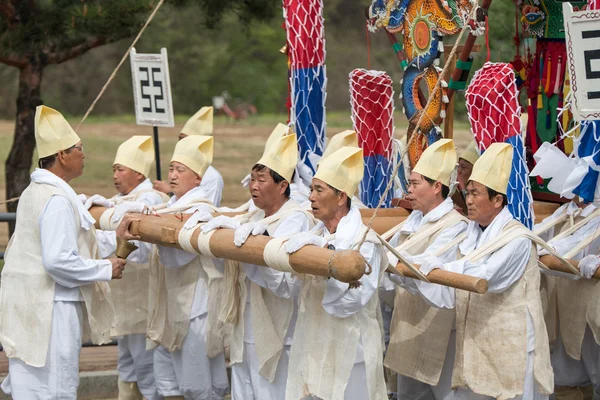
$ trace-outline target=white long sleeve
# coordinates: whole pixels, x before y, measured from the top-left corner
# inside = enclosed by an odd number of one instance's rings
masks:
[[[423,253],[411,256],[412,263],[420,264],[425,257],[436,255],[436,253],[459,235],[465,231],[467,226],[466,222],[461,222],[443,230],[429,246],[427,247]],[[417,294],[418,290],[416,280],[414,279],[402,277],[392,274],[390,274],[390,279],[399,286],[404,288],[413,294]],[[456,245],[447,250],[442,254],[437,257],[444,263],[454,261],[456,258],[458,243]]]
[[[443,262],[450,262],[456,259],[458,244],[447,250],[443,254],[437,255],[439,251],[467,229],[467,222],[462,221],[454,225],[444,229],[426,249],[420,254],[411,255],[410,260],[412,263],[421,264],[424,258],[431,256],[437,256]],[[435,223],[447,215],[454,210],[454,205],[451,199],[447,198],[443,202],[426,214],[424,215],[419,211],[413,211],[409,216],[401,231],[396,234],[389,243],[396,248],[400,245],[399,241],[400,235],[409,235],[418,232],[425,225],[429,223]],[[390,274],[390,279],[399,286],[413,294],[418,294],[417,282],[413,279]],[[389,253],[388,256],[392,264],[397,263],[396,257]]]
[[[270,268],[249,264],[242,264],[248,279],[262,287],[268,289],[273,292],[276,296],[284,298],[290,298],[298,295],[301,287],[301,283],[298,278],[290,273],[280,271]],[[279,224],[272,237],[282,237],[291,236],[297,233],[310,230],[309,220],[303,212],[297,212],[292,214]]]
[[[482,278],[488,280],[488,293],[500,293],[506,290],[522,276],[529,260],[532,242],[529,239],[521,237],[512,241],[485,259],[476,263],[472,263],[464,260],[459,260],[444,264],[444,270]],[[439,308],[454,308],[455,304],[455,289],[440,285],[418,282],[420,292],[429,304]]]
[[[600,217],[595,217],[582,227],[570,235],[560,238],[557,240],[551,240],[550,244],[559,254],[563,255],[575,247],[585,238],[596,233],[600,230]],[[577,259],[581,259],[591,251],[596,252],[598,248],[598,243],[600,239],[597,239],[572,258]]]
[[[359,281],[361,283],[360,287],[350,289],[349,284],[333,279],[327,279],[327,288],[322,303],[325,310],[334,317],[343,318],[353,315],[365,306],[371,298],[377,292],[380,272],[381,255],[373,243],[369,243],[365,242],[361,247],[360,252],[372,269],[369,275],[363,275]]]
[[[40,231],[42,254],[42,262],[47,272],[57,284],[55,299],[76,301],[80,299],[78,287],[98,281],[110,281],[112,276],[112,263],[107,260],[86,259],[80,256],[77,241],[77,228],[72,205],[67,199],[61,196],[53,196],[46,204],[45,208],[38,220]]]
[[[215,206],[219,207],[221,202],[224,185],[224,181],[221,175],[213,166],[209,166],[202,178],[202,180],[199,186],[203,194],[202,198],[203,197],[212,202]]]

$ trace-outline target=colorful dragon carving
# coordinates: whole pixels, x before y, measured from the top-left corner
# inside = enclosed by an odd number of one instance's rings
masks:
[[[374,0],[369,9],[369,29],[373,32],[383,28],[391,33],[399,33],[403,35],[402,48],[398,49],[399,44],[396,44],[395,51],[402,50],[408,62],[402,82],[402,96],[404,111],[409,120],[408,139],[413,134],[420,135],[411,142],[408,150],[410,163],[414,166],[427,144],[439,139],[437,126],[445,116],[444,103],[447,99],[444,89],[438,90],[426,109],[418,86],[423,79],[430,94],[439,79],[439,69],[433,64],[442,51],[442,36],[455,34],[459,32],[465,24],[472,9],[477,2],[473,0]],[[420,127],[416,126],[421,119]]]

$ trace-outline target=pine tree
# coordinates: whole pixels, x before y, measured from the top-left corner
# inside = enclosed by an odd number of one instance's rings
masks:
[[[19,68],[19,80],[14,138],[11,150],[5,163],[6,199],[19,196],[29,183],[29,173],[35,146],[34,127],[35,108],[43,103],[41,89],[44,70],[49,65],[62,63],[77,57],[92,49],[136,35],[156,5],[159,0],[0,0],[0,63]],[[211,28],[218,28],[224,14],[231,12],[237,15],[242,24],[255,20],[267,20],[280,13],[279,0],[168,0],[164,7],[184,7],[192,3],[198,4],[203,12],[202,17],[190,15]],[[17,203],[8,203],[8,211],[16,211]]]

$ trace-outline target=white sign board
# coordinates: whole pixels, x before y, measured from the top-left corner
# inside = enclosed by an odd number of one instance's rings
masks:
[[[168,127],[174,127],[174,120],[168,64],[167,52],[166,48],[162,48],[160,54],[138,54],[134,47],[130,53],[136,121],[137,125],[144,125]]]
[[[572,5],[568,3],[563,3],[563,10],[565,26],[565,36],[571,88],[573,96],[571,110],[575,120],[600,120],[600,10],[573,11]]]

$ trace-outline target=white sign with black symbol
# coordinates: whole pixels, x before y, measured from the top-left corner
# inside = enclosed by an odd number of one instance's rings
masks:
[[[563,7],[566,47],[568,62],[568,71],[570,78],[570,86],[572,93],[571,110],[575,120],[600,120],[600,10],[573,11],[572,5],[564,2]]]
[[[134,99],[135,106],[136,122],[139,125],[170,127],[174,127],[174,118],[169,73],[167,53],[166,48],[162,48],[160,54],[138,54],[134,47],[130,53]]]

